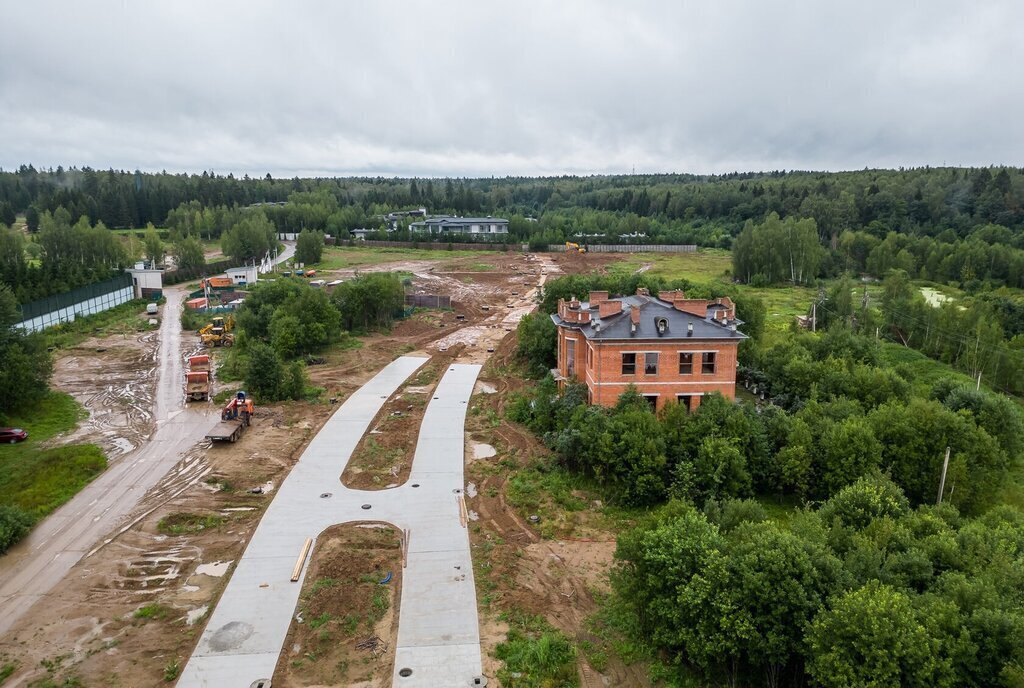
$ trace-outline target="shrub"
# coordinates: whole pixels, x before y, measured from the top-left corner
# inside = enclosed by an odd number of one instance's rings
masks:
[[[33,518],[22,510],[12,506],[0,506],[0,554],[4,553],[28,533],[34,524]]]

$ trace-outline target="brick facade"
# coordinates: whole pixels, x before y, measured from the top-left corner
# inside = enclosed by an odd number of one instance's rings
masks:
[[[607,294],[593,293],[590,303],[568,302],[561,304],[558,319],[558,376],[562,385],[569,379],[587,384],[590,403],[612,406],[631,383],[660,410],[669,401],[685,402],[691,410],[698,408],[702,394],[717,392],[729,399],[734,399],[738,344],[744,337],[723,324],[721,336],[696,337],[692,328],[658,336],[635,336],[643,333],[645,322],[649,331],[657,327],[659,310],[647,320],[648,309],[645,304],[625,304],[626,314],[621,301],[608,298]],[[735,315],[731,302],[721,307],[730,309],[728,315],[721,312],[715,302],[675,299],[663,295],[659,305],[663,308],[667,304],[684,313],[709,313],[707,320],[717,326]],[[601,339],[589,321],[593,318],[627,317],[632,324],[634,337]],[[722,321],[715,321],[713,316],[722,316]],[[706,334],[709,328],[704,327],[700,330]]]

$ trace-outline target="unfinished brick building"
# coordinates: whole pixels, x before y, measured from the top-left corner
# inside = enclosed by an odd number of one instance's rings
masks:
[[[558,367],[552,371],[561,386],[570,379],[586,383],[590,403],[612,406],[631,383],[657,410],[670,400],[685,404],[690,411],[698,407],[703,394],[717,392],[730,399],[734,398],[738,343],[747,337],[736,329],[743,322],[737,319],[733,302],[728,297],[711,300],[686,298],[682,291],[662,292],[653,297],[644,289],[639,289],[635,295],[611,298],[607,292],[591,292],[587,302],[559,300],[557,315],[550,316],[558,327]]]

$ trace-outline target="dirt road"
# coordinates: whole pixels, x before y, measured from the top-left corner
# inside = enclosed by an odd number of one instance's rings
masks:
[[[157,430],[141,448],[117,460],[98,478],[36,528],[29,537],[0,560],[0,635],[12,627],[39,599],[48,594],[77,562],[105,544],[101,539],[114,531],[150,488],[154,486],[188,449],[202,439],[211,420],[202,412],[183,409],[180,308],[185,291],[167,288],[158,353],[157,381],[153,412]]]

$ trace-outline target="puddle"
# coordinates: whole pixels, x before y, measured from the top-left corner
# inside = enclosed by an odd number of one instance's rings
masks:
[[[191,593],[192,592],[197,592],[201,589],[199,586],[189,585],[187,584],[182,587],[183,591]]]
[[[187,611],[186,622],[189,626],[193,625],[203,617],[208,612],[208,605],[204,605],[188,612]]]
[[[243,512],[254,511],[256,507],[228,507],[220,510],[222,512]]]
[[[226,573],[233,560],[229,560],[224,562],[219,561],[206,564],[202,564],[198,566],[195,572],[196,574],[205,575],[213,577],[221,577]]]
[[[477,496],[477,492],[475,483],[470,482],[467,486],[465,492],[466,496],[472,498]]]
[[[496,451],[494,447],[488,444],[474,442],[472,445],[473,459],[481,459],[490,458],[496,456]]]

